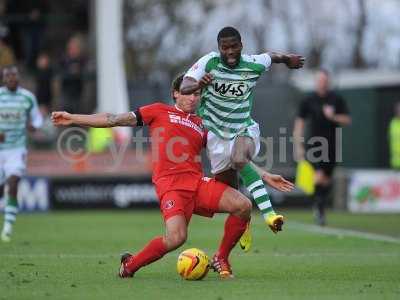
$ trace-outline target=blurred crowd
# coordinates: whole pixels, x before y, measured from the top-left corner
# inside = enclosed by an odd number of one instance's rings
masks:
[[[0,0],[0,69],[7,65],[18,65],[21,75],[21,85],[29,89],[36,95],[40,109],[46,120],[43,130],[35,136],[41,145],[52,144],[55,138],[55,133],[51,125],[49,114],[52,110],[66,110],[73,113],[82,112],[90,112],[94,105],[88,108],[87,100],[84,100],[89,80],[93,78],[93,72],[89,71],[86,47],[86,36],[84,31],[73,32],[66,30],[63,48],[60,52],[54,46],[54,42],[49,37],[51,30],[55,31],[53,25],[55,16],[50,13],[50,1],[46,0],[29,1],[25,0]]]

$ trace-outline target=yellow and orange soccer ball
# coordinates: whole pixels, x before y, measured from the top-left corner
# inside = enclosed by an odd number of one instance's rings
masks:
[[[210,266],[209,259],[205,252],[199,249],[195,248],[191,248],[181,252],[178,258],[177,265],[177,272],[183,279],[188,280],[200,280],[204,278],[207,274],[209,270]]]

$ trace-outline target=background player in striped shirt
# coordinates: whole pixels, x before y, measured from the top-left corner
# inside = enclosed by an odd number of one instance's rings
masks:
[[[246,55],[241,53],[243,48],[240,34],[234,27],[225,27],[219,33],[217,37],[219,52],[212,52],[199,59],[189,70],[185,75],[181,88],[181,93],[190,94],[197,90],[202,89],[202,93],[199,114],[203,119],[204,124],[210,131],[208,136],[207,147],[213,173],[219,181],[225,182],[234,187],[238,187],[237,178],[237,170],[239,173],[245,186],[252,195],[268,225],[274,233],[280,231],[283,223],[283,216],[276,214],[273,209],[267,192],[262,180],[260,171],[255,165],[251,163],[251,159],[257,155],[260,149],[260,133],[258,124],[251,117],[251,111],[253,99],[253,91],[257,81],[261,75],[269,69],[272,63],[283,63],[292,69],[302,68],[305,59],[300,55],[292,54],[266,53],[258,55]],[[249,232],[243,238],[242,248],[246,250],[250,247]]]
[[[43,124],[43,119],[39,111],[36,98],[31,92],[19,86],[19,74],[16,66],[7,66],[2,71],[4,86],[0,88],[0,188],[0,192],[4,194],[4,186],[8,186],[8,192],[6,196],[6,202],[4,212],[4,222],[1,234],[1,240],[9,243],[18,210],[17,196],[18,190],[18,183],[26,168],[26,159],[27,151],[26,146],[27,130],[39,128]]]

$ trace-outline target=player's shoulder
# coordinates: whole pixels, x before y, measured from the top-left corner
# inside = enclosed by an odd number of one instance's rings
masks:
[[[315,102],[316,104],[315,98],[317,95],[313,92],[306,95],[300,101],[300,107],[303,108],[312,106]]]
[[[206,66],[211,62],[214,61],[216,62],[219,61],[220,57],[220,54],[214,51],[210,52],[201,57],[195,65],[195,66],[201,64],[199,65]]]
[[[162,102],[158,101],[160,102],[155,102],[153,105],[158,108],[163,109],[170,109],[172,106],[169,104]]]
[[[27,89],[22,87],[18,87],[18,88],[17,92],[22,95],[30,99],[30,100],[34,100],[36,98],[34,94],[30,91]]]
[[[212,51],[208,53],[201,57],[203,58],[200,59],[207,59],[209,60],[214,58],[218,58],[220,57],[220,53],[215,51]]]
[[[162,102],[161,102],[158,101],[151,104],[144,106],[145,107],[148,109],[160,111],[164,111],[170,109],[171,109],[172,106]]]
[[[311,102],[311,103],[315,102],[315,99],[319,99],[319,97],[317,93],[318,92],[313,91],[312,92],[308,92],[303,99],[304,102]]]

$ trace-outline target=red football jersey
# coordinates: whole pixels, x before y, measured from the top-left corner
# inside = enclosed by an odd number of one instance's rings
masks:
[[[191,173],[197,178],[202,177],[202,169],[200,153],[206,142],[206,130],[203,126],[201,118],[193,114],[186,113],[175,106],[168,105],[161,103],[156,103],[139,108],[136,112],[139,126],[141,121],[150,127],[152,157],[153,173],[152,178],[155,185],[159,179],[168,175],[184,173]]]

